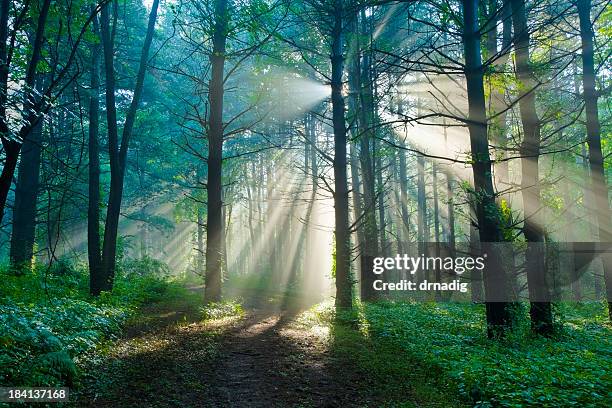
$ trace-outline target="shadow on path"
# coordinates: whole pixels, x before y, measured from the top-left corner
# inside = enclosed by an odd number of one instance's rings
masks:
[[[197,320],[197,311],[190,304],[162,303],[147,308],[142,320],[134,323],[127,329],[124,337],[113,344],[110,350],[93,362],[91,371],[81,380],[85,389],[72,406],[85,407],[349,407],[372,405],[358,392],[360,380],[354,368],[331,355],[328,338],[297,324],[295,318],[302,309],[297,307],[281,310],[277,306],[253,297],[247,304],[248,308],[245,317],[202,322]]]

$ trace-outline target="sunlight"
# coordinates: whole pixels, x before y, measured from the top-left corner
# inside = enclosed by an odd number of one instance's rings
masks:
[[[398,8],[401,4],[402,3],[396,3],[391,5],[383,18],[378,24],[372,36],[374,38],[372,39],[377,39],[381,34],[387,25],[389,21],[393,16]]]
[[[250,82],[253,89],[257,90],[261,93],[259,97],[263,98],[263,102],[269,105],[268,120],[288,120],[300,117],[307,112],[313,107],[330,96],[331,92],[331,87],[313,79],[306,78],[299,74],[276,66],[272,66],[255,75],[245,75],[239,80]]]

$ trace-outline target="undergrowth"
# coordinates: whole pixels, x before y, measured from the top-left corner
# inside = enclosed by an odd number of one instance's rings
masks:
[[[403,406],[402,401],[409,400],[406,393],[412,393],[424,400],[431,399],[431,381],[438,393],[451,392],[470,406],[481,407],[612,407],[612,352],[611,331],[601,304],[572,305],[564,304],[557,306],[557,315],[563,318],[557,325],[558,333],[550,339],[530,335],[527,325],[521,326],[502,340],[490,340],[486,338],[483,318],[484,312],[482,305],[383,302],[372,304],[360,304],[355,312],[336,314],[330,305],[318,306],[310,315],[314,322],[330,328],[330,342],[335,351],[349,357],[372,378],[372,388],[394,401],[393,406]]]
[[[0,268],[0,328],[0,386],[72,386],[78,379],[77,359],[104,342],[118,335],[127,318],[134,315],[141,304],[158,300],[175,294],[182,289],[179,284],[170,282],[165,274],[146,270],[151,262],[145,261],[139,266],[137,262],[132,262],[127,269],[119,271],[112,293],[103,293],[98,299],[88,295],[88,277],[86,267],[59,263],[50,268],[39,265],[19,276],[7,268]]]
[[[223,301],[221,302],[210,303],[200,309],[201,314],[203,320],[212,320],[219,319],[227,317],[235,317],[244,315],[244,311],[242,306],[239,301]]]

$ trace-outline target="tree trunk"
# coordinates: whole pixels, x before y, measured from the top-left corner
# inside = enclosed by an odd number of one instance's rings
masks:
[[[543,220],[537,215],[541,209],[541,187],[539,177],[540,133],[540,121],[537,115],[534,74],[530,65],[529,34],[524,0],[511,0],[513,26],[515,35],[516,65],[516,75],[524,90],[520,95],[519,106],[524,135],[520,149],[521,157],[522,179],[521,183],[524,212],[524,225],[523,230],[527,243],[527,249],[525,255],[525,266],[529,290],[532,330],[536,333],[543,335],[550,335],[553,330],[552,308],[550,301],[550,295],[546,279],[546,267],[544,245],[544,235]]]
[[[467,85],[469,110],[468,125],[470,136],[475,195],[474,196],[481,244],[481,251],[485,251],[488,255],[484,273],[484,281],[486,301],[487,332],[489,337],[503,334],[503,330],[511,326],[510,304],[507,300],[507,278],[500,251],[494,243],[503,242],[503,237],[498,210],[496,205],[491,172],[492,164],[488,148],[486,111],[483,81],[483,67],[481,62],[480,35],[478,15],[478,0],[463,0],[465,69]]]
[[[8,138],[10,132],[6,115],[8,95],[8,87],[9,67],[7,61],[8,50],[7,50],[9,23],[10,6],[11,0],[1,0],[0,5],[0,138],[4,151],[5,159],[0,177],[0,226],[1,226],[8,196],[10,189],[14,172],[17,164],[20,147],[19,143],[12,139]]]
[[[352,308],[352,283],[350,273],[350,242],[349,219],[349,198],[347,174],[347,142],[345,116],[345,102],[342,94],[344,61],[343,48],[343,22],[344,12],[342,0],[334,0],[331,59],[332,116],[334,136],[334,159],[333,163],[334,177],[335,236],[336,268],[335,272],[336,284],[336,296],[335,303],[338,308]]]
[[[487,17],[490,21],[491,26],[487,28],[488,32],[486,41],[488,58],[491,58],[498,53],[497,32],[496,28],[498,20],[502,20],[502,39],[501,50],[492,64],[493,70],[493,75],[504,75],[510,54],[512,39],[512,29],[511,6],[507,0],[503,1],[501,13],[498,14],[498,4],[497,0],[488,0],[488,10]],[[496,147],[502,150],[497,156],[503,159],[507,159],[507,153],[506,148],[507,144],[506,139],[507,128],[506,121],[508,107],[506,103],[506,86],[500,86],[490,85],[492,89],[490,93],[491,107],[491,113],[494,117],[491,122],[492,128],[492,139]],[[509,185],[509,161],[505,160],[494,164],[494,168],[496,187],[498,191]]]
[[[577,0],[576,4],[578,9],[580,24],[583,70],[583,94],[585,102],[587,137],[587,141],[589,149],[589,165],[591,173],[591,197],[594,202],[599,234],[599,242],[608,247],[612,241],[612,227],[610,210],[601,141],[601,130],[598,112],[598,93],[596,89],[596,78],[594,58],[593,31],[590,14],[591,10],[591,0]],[[601,253],[603,266],[609,317],[612,321],[612,261],[611,256],[605,250]]]
[[[378,150],[380,147],[380,143],[375,141],[374,144],[375,147],[376,167],[374,172],[376,176],[377,205],[379,221],[380,249],[381,254],[387,255],[388,251],[388,247],[386,235],[386,229],[387,223],[385,213],[385,188],[383,180],[382,158],[380,153]]]
[[[100,60],[99,55],[100,47],[97,43],[92,45],[91,50],[92,55],[91,68],[89,104],[89,127],[88,132],[89,140],[88,151],[89,155],[88,214],[87,236],[90,284],[90,293],[95,296],[99,295],[104,285],[104,277],[102,273],[100,226],[100,170],[99,147],[99,66]],[[97,18],[94,18],[93,24],[95,37],[99,37],[99,30]]]
[[[439,258],[441,257],[440,238],[439,208],[438,185],[438,173],[435,161],[432,165],[433,198],[434,206],[433,212],[434,224],[434,234],[435,256]],[[435,271],[435,278],[436,282],[441,282],[441,270],[436,267],[434,273]],[[441,292],[437,290],[436,297],[440,299]]]
[[[28,136],[23,142],[21,149],[21,159],[19,163],[17,182],[15,186],[15,202],[14,206],[10,252],[10,260],[16,271],[22,271],[31,267],[35,240],[37,213],[37,202],[41,157],[41,147],[43,127],[43,120],[39,120],[30,132]],[[37,87],[39,92],[42,87]],[[43,80],[39,77],[38,81]]]
[[[111,32],[108,4],[102,8],[101,19],[101,30],[104,53],[106,85],[106,103],[109,153],[111,177],[102,251],[102,259],[103,281],[102,290],[108,291],[112,289],[115,275],[117,242],[120,212],[123,193],[123,184],[125,173],[127,154],[135,120],[137,110],[142,94],[149,53],[156,22],[159,0],[154,0],[149,17],[147,31],[141,54],[133,97],[127,112],[120,145],[118,145],[118,131],[115,99],[114,36],[116,20]]]
[[[379,254],[378,237],[378,227],[376,217],[376,183],[372,153],[373,134],[371,113],[373,105],[370,75],[370,59],[368,54],[364,53],[362,63],[360,59],[361,46],[359,36],[355,36],[353,47],[357,54],[352,60],[351,69],[349,73],[349,80],[357,91],[356,112],[356,118],[359,139],[359,148],[358,152],[363,193],[362,208],[362,219],[361,228],[363,236],[363,244],[360,268],[360,293],[362,301],[371,301],[377,299],[377,294],[373,289],[374,276],[373,271],[374,258]],[[362,37],[367,36],[367,25],[365,21],[365,12],[361,10],[361,25],[360,32]],[[358,15],[356,12],[353,18],[355,26],[358,27]],[[359,32],[356,28],[354,32]]]
[[[207,231],[205,297],[205,302],[218,302],[221,298],[221,282],[222,254],[224,234],[223,228],[222,209],[222,154],[224,133],[223,126],[224,71],[228,21],[228,0],[216,0],[214,12],[215,24],[213,38],[213,51],[210,57],[211,63],[211,77],[209,85],[209,102],[210,106],[208,136],[209,150],[208,154],[207,207]]]
[[[481,252],[479,234],[478,230],[472,221],[472,218],[476,218],[475,208],[470,204],[470,214],[469,237],[469,252],[472,257],[480,256]],[[473,303],[482,303],[484,299],[483,292],[483,275],[481,270],[473,269],[470,276],[471,288],[471,299]]]
[[[453,189],[454,179],[451,168],[445,172],[446,180],[446,186],[447,210],[448,232],[447,237],[450,257],[454,257],[456,252],[456,243],[455,220],[455,206]],[[447,146],[447,132],[446,123],[445,121],[444,134],[445,146]]]
[[[400,194],[401,219],[402,221],[402,235],[404,242],[401,244],[405,252],[407,250],[410,239],[409,235],[410,231],[410,222],[408,210],[408,200],[407,183],[408,183],[406,167],[407,166],[406,159],[406,153],[403,149],[398,152],[399,156],[399,172]],[[400,145],[404,147],[404,142],[400,140]]]
[[[426,252],[427,244],[425,243],[429,240],[428,233],[426,237],[427,210],[426,201],[425,176],[425,158],[420,154],[417,158],[417,237],[419,254],[423,254]]]

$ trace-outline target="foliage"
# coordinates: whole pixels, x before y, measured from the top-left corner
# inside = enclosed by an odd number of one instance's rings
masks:
[[[88,294],[87,269],[64,262],[55,263],[50,267],[36,266],[33,271],[21,276],[16,276],[5,269],[0,271],[3,283],[0,287],[0,327],[4,328],[0,336],[0,383],[4,386],[48,386],[71,385],[77,380],[78,374],[75,362],[78,358],[119,333],[123,322],[137,311],[137,306],[167,296],[175,286],[156,273],[161,267],[155,263],[143,261],[138,272],[117,277],[114,293],[104,293],[98,298],[91,298]]]
[[[239,302],[235,301],[224,301],[222,302],[214,303],[210,303],[203,307],[201,309],[202,318],[205,320],[211,320],[225,318],[225,317],[242,316],[244,313],[242,306]]]
[[[167,265],[163,262],[149,256],[145,256],[137,259],[131,259],[124,262],[123,271],[126,275],[131,275],[133,274],[141,276],[153,275],[160,277],[166,277],[170,275],[170,271]]]
[[[376,376],[391,389],[404,383],[414,370],[424,369],[430,373],[429,377],[437,377],[442,385],[447,383],[466,400],[479,407],[556,407],[560,406],[605,407],[612,403],[612,393],[609,386],[612,380],[609,368],[612,364],[612,340],[610,328],[606,326],[605,308],[600,304],[574,305],[563,304],[558,306],[565,318],[559,335],[551,339],[531,336],[527,325],[518,329],[503,341],[486,339],[481,305],[461,304],[428,304],[384,302],[376,304],[362,304],[358,312],[335,314],[330,306],[316,310],[316,320],[332,327],[336,335],[353,336],[358,333],[363,339],[350,342],[349,355],[353,355],[360,367]],[[376,363],[372,356],[380,353],[394,357]],[[365,350],[359,345],[368,341],[372,350]],[[360,358],[367,352],[370,358]],[[355,327],[347,332],[346,327]]]

